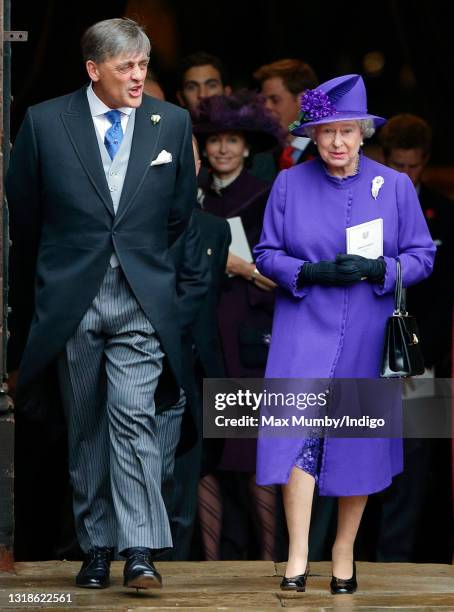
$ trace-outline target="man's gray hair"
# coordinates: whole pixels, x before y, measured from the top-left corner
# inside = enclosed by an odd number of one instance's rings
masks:
[[[375,133],[375,128],[373,119],[363,119],[356,122],[358,123],[364,139],[369,138]],[[315,132],[316,126],[309,126],[304,129],[304,135],[310,138],[314,141],[315,139]]]
[[[131,19],[125,18],[114,18],[95,23],[87,29],[82,38],[81,44],[84,61],[91,60],[97,63],[101,63],[111,57],[115,57],[121,55],[134,55],[142,53],[148,56],[150,54],[151,46],[150,40],[141,26]]]

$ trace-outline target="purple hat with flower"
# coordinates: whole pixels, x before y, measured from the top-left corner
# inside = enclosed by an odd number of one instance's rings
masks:
[[[239,132],[243,134],[250,145],[254,147],[254,152],[265,151],[285,142],[286,133],[281,127],[276,117],[265,107],[263,97],[249,90],[241,90],[230,96],[211,96],[202,100],[197,110],[193,115],[193,131],[195,135],[202,144],[209,134],[224,132]]]
[[[301,113],[299,119],[289,126],[289,131],[295,135],[305,135],[305,128],[322,124],[339,121],[372,119],[376,127],[386,122],[385,118],[369,114],[367,110],[367,97],[364,82],[361,76],[356,74],[351,74],[332,79],[311,90],[306,90],[301,99]]]

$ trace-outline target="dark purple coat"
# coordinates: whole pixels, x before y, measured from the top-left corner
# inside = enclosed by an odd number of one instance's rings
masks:
[[[265,367],[250,368],[243,365],[240,358],[239,343],[240,325],[271,329],[274,298],[273,293],[264,291],[241,277],[226,277],[218,309],[218,319],[227,377],[263,377]],[[270,190],[269,184],[254,177],[244,170],[234,181],[219,193],[212,189],[210,183],[205,190],[203,209],[222,218],[241,217],[251,251],[258,242],[263,224],[263,217]]]
[[[386,320],[392,314],[397,256],[401,261],[404,285],[412,285],[429,276],[432,269],[435,251],[414,187],[407,176],[362,156],[358,174],[342,180],[329,175],[319,158],[280,173],[273,187],[267,206],[261,239],[255,250],[258,270],[278,284],[271,345],[266,372],[267,378],[378,378]],[[331,437],[325,439],[319,482],[320,494],[338,496],[369,494],[386,488],[394,475],[402,471],[402,444],[400,439],[345,439]],[[346,228],[379,218],[383,218],[386,274],[383,286],[362,282],[348,288],[314,285],[298,289],[296,281],[303,263],[334,259],[337,253],[346,252]],[[302,444],[298,438],[277,439],[262,436],[258,445],[257,480],[259,484],[286,483]],[[377,176],[385,178],[376,200],[371,195],[372,180]]]
[[[227,378],[241,378],[245,377],[262,378],[266,367],[246,367],[240,356],[240,330],[245,327],[259,330],[271,331],[274,300],[274,293],[264,291],[241,277],[226,277],[218,306],[218,318],[220,335]],[[270,184],[255,177],[244,170],[236,179],[219,193],[212,189],[210,181],[205,188],[204,209],[211,213],[224,218],[241,217],[251,251],[258,241],[262,230],[264,212],[270,189]],[[255,441],[242,439],[227,439],[219,469],[255,472],[256,448]]]

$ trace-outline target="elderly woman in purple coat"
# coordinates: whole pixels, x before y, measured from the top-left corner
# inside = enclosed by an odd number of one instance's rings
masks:
[[[361,145],[385,119],[368,114],[365,87],[360,75],[348,75],[333,79],[303,94],[300,120],[289,127],[293,135],[310,135],[318,149],[318,158],[280,173],[275,181],[266,209],[261,239],[255,250],[256,264],[260,272],[278,285],[271,342],[266,372],[266,378],[378,378],[387,318],[392,314],[396,274],[396,259],[400,260],[404,286],[414,285],[431,274],[435,251],[414,187],[408,177],[367,158],[360,152]],[[403,468],[401,440],[378,438],[278,438],[262,435],[258,442],[257,481],[261,485],[282,484],[289,539],[289,557],[281,589],[304,591],[308,572],[308,536],[314,485],[318,485],[320,495],[339,497],[337,533],[332,550],[331,593],[353,593],[357,587],[353,550],[355,539],[368,495],[385,489]],[[346,254],[346,229],[378,218],[383,219],[383,256],[373,259]]]

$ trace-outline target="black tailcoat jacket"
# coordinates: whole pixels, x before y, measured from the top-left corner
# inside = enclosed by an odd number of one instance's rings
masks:
[[[168,103],[146,96],[136,110],[134,131],[128,167],[118,209],[115,216],[84,86],[76,92],[29,108],[14,145],[6,183],[12,238],[10,269],[12,314],[9,370],[20,366],[17,394],[33,387],[73,334],[97,293],[107,269],[112,252],[116,254],[132,291],[157,332],[167,359],[164,380],[181,383],[181,344],[175,281],[175,270],[168,248],[185,229],[196,197],[196,185],[191,137],[191,124],[187,111]],[[164,149],[172,154],[172,163],[150,166],[151,162]]]

